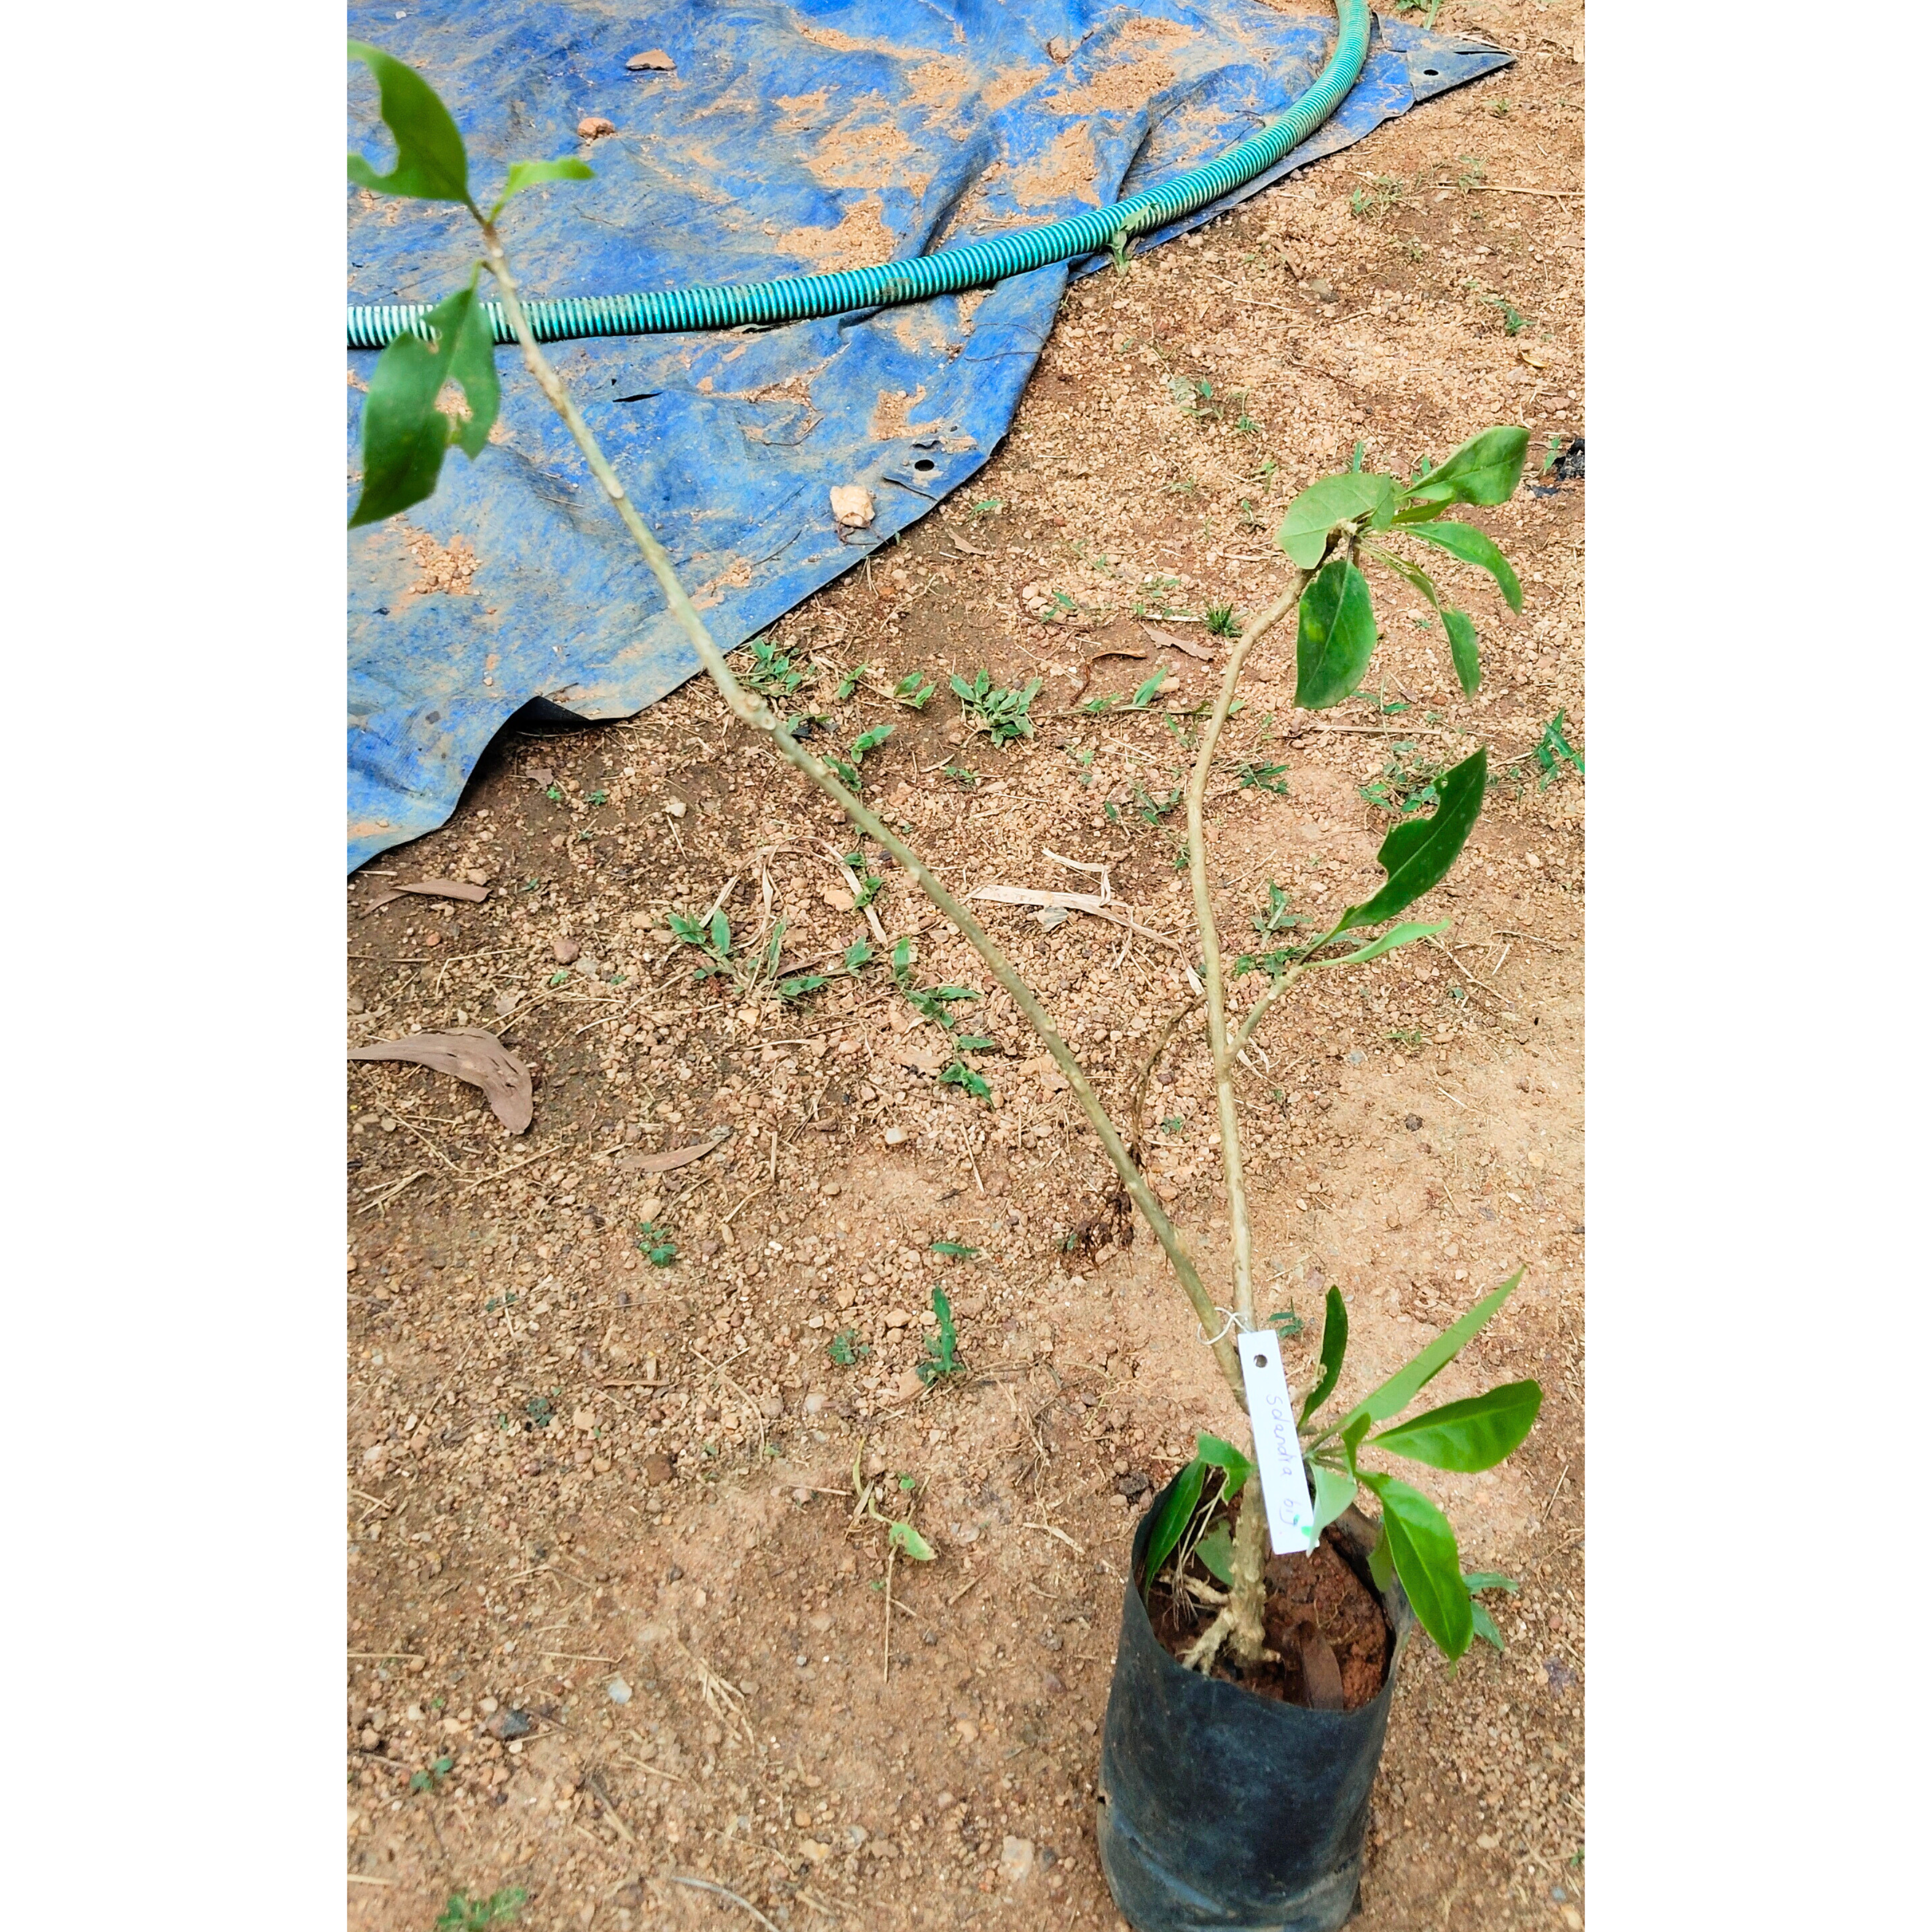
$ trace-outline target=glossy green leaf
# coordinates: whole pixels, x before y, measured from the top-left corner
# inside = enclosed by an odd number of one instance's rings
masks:
[[[1298,605],[1294,704],[1303,709],[1317,710],[1331,707],[1350,695],[1361,683],[1372,656],[1376,637],[1372,602],[1367,584],[1359,569],[1345,559],[1336,558],[1324,566],[1304,591]]]
[[[454,441],[473,460],[484,446],[498,412],[500,396],[488,323],[476,290],[477,274],[473,269],[470,284],[438,304],[428,317],[434,344],[409,334],[397,337],[377,360],[362,411],[364,482],[349,524],[351,528],[385,520],[434,495],[446,451]],[[454,381],[461,389],[470,413],[460,422],[436,406],[446,385]]]
[[[1222,1468],[1226,1474],[1226,1493],[1231,1498],[1239,1495],[1254,1472],[1254,1464],[1244,1454],[1222,1438],[1204,1432],[1197,1436],[1197,1458],[1208,1466]]]
[[[1363,1478],[1382,1503],[1384,1530],[1394,1568],[1421,1625],[1452,1662],[1466,1653],[1474,1634],[1472,1600],[1462,1578],[1454,1529],[1440,1510],[1427,1497],[1397,1478],[1366,1473]]]
[[[1480,688],[1480,673],[1478,635],[1472,622],[1465,611],[1445,606],[1442,614],[1450,644],[1453,664],[1465,696],[1474,696]]]
[[[889,1541],[908,1557],[920,1562],[934,1561],[935,1553],[926,1540],[909,1522],[894,1520],[888,1528]]]
[[[1486,1640],[1499,1653],[1503,1652],[1504,1647],[1501,1634],[1491,1614],[1486,1606],[1472,1599],[1471,1612],[1473,1634]]]
[[[1487,571],[1495,579],[1512,610],[1521,613],[1523,594],[1516,574],[1500,550],[1484,532],[1468,523],[1446,520],[1413,530],[1409,534],[1418,540],[1435,545],[1464,562]]]
[[[1233,1540],[1226,1522],[1219,1524],[1196,1545],[1195,1555],[1224,1587],[1232,1584]]]
[[[1338,1289],[1331,1286],[1327,1290],[1324,1306],[1324,1323],[1321,1345],[1319,1378],[1304,1404],[1298,1421],[1304,1426],[1331,1394],[1339,1379],[1347,1348],[1348,1320],[1346,1305]]]
[[[1370,1445],[1439,1470],[1460,1473],[1476,1472],[1491,1468],[1509,1456],[1527,1436],[1540,1409],[1543,1392],[1535,1380],[1524,1380],[1500,1385],[1481,1395],[1442,1405],[1368,1438]]]
[[[387,194],[464,203],[476,212],[468,189],[466,153],[457,124],[433,88],[417,72],[374,46],[351,40],[347,51],[368,66],[378,82],[381,116],[398,147],[396,165],[387,176],[379,176],[362,156],[352,154],[346,162],[349,178],[367,189]]]
[[[1178,1474],[1150,1528],[1142,1586],[1144,1599],[1157,1576],[1179,1544],[1194,1514],[1206,1473],[1206,1465],[1198,1457],[1190,1462]]]
[[[1367,517],[1370,527],[1386,528],[1396,509],[1394,484],[1390,477],[1351,472],[1322,478],[1291,501],[1275,540],[1298,567],[1310,570],[1321,561],[1330,532],[1337,525]]]
[[[1318,1462],[1311,1466],[1315,1535],[1318,1538],[1321,1532],[1341,1515],[1352,1501],[1358,1487],[1356,1478],[1346,1471],[1335,1470]]]
[[[554,181],[585,181],[594,178],[593,170],[583,160],[573,157],[546,161],[519,161],[511,165],[502,193],[491,208],[489,218],[493,221],[512,197],[530,187]]]
[[[1451,769],[1439,782],[1438,806],[1429,818],[1407,819],[1390,831],[1377,854],[1378,862],[1389,875],[1384,885],[1370,900],[1347,909],[1328,937],[1394,917],[1440,882],[1452,868],[1480,813],[1486,784],[1486,747]]]
[[[1402,922],[1353,952],[1332,960],[1318,962],[1324,966],[1364,963],[1404,944],[1448,930],[1448,921],[1432,923]]]
[[[1414,520],[1406,513],[1412,505],[1422,508],[1455,502],[1491,507],[1507,501],[1518,485],[1526,456],[1529,435],[1525,428],[1500,425],[1478,433],[1405,492],[1404,508],[1394,520],[1398,524]]]
[[[1359,1420],[1368,1424],[1384,1420],[1400,1413],[1420,1391],[1492,1318],[1521,1281],[1522,1270],[1520,1269],[1502,1285],[1478,1302],[1465,1315],[1438,1335],[1415,1357],[1350,1410],[1343,1421],[1343,1428]]]

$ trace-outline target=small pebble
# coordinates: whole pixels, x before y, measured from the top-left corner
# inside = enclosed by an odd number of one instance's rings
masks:
[[[630,1686],[621,1678],[615,1678],[610,1681],[607,1687],[607,1694],[610,1701],[620,1706],[628,1704],[632,1695]]]

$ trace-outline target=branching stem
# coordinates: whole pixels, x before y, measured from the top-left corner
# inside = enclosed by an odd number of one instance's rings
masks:
[[[669,556],[638,513],[536,339],[520,303],[515,281],[494,225],[482,226],[485,255],[527,368],[562,421],[657,580],[670,610],[696,649],[704,669],[735,718],[770,742],[776,751],[896,860],[980,957],[1028,1022],[1065,1077],[1130,1196],[1164,1250],[1206,1334],[1213,1334],[1221,1324],[1192,1258],[1105,1111],[1086,1074],[1034,994],[976,919],[945,888],[916,854],[815,757],[797,744],[768,704],[742,688],[680,582]],[[1245,1409],[1243,1384],[1234,1344],[1224,1336],[1214,1345],[1216,1360],[1236,1400]],[[1301,587],[1252,624],[1231,657],[1231,674],[1249,645],[1291,608]],[[1233,692],[1231,676],[1204,742],[1202,771]],[[1190,800],[1197,872],[1200,841],[1197,824],[1202,779],[1198,776]],[[1232,1148],[1231,1099],[1224,1099],[1223,1148]],[[1226,1042],[1225,1016],[1216,1040],[1217,1074],[1229,1095],[1221,1070]],[[1206,931],[1210,961],[1219,972],[1210,926]]]

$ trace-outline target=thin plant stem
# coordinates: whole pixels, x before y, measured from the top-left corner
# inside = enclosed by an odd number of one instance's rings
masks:
[[[1242,1330],[1252,1327],[1254,1318],[1252,1229],[1245,1196],[1233,1077],[1235,1054],[1228,1031],[1222,959],[1213,911],[1204,846],[1204,794],[1220,736],[1229,712],[1246,655],[1264,634],[1296,608],[1312,572],[1300,572],[1291,588],[1249,622],[1228,656],[1220,691],[1204,724],[1186,795],[1190,870],[1198,930],[1202,947],[1202,976],[1216,1085],[1225,1183],[1228,1198],[1235,1308]]]
[[[701,664],[734,716],[769,740],[779,754],[836,804],[846,817],[893,856],[982,960],[1036,1034],[1064,1076],[1132,1202],[1156,1234],[1207,1335],[1220,1328],[1216,1307],[1184,1244],[1126,1149],[1082,1068],[1036,996],[980,923],[940,882],[917,854],[814,756],[797,744],[768,705],[742,688],[678,579],[668,555],[643,520],[537,342],[520,303],[513,273],[493,224],[482,224],[486,258],[530,374],[568,428],[586,463],[657,579],[669,608],[698,652]],[[1238,1403],[1246,1406],[1234,1345],[1222,1335],[1213,1343],[1216,1359]]]

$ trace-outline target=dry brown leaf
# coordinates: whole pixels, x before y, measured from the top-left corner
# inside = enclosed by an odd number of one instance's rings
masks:
[[[631,56],[626,63],[626,69],[632,73],[652,71],[675,72],[675,62],[667,52],[661,49],[654,49]]]
[[[1213,651],[1175,634],[1162,630],[1150,623],[1142,622],[1142,628],[1157,645],[1169,646],[1189,656],[1203,662],[1211,662],[1216,655]]]
[[[526,1131],[533,1118],[532,1088],[528,1068],[495,1036],[479,1029],[444,1033],[416,1034],[349,1050],[350,1060],[404,1062],[419,1064],[482,1088],[498,1119],[514,1134]]]
[[[490,897],[488,887],[465,881],[439,878],[428,878],[402,884],[397,890],[400,892],[454,899],[479,904]]]
[[[618,1155],[616,1164],[621,1171],[633,1173],[662,1173],[681,1168],[706,1156],[722,1144],[732,1130],[727,1127],[718,1130],[704,1142],[652,1154],[632,1150]]]

